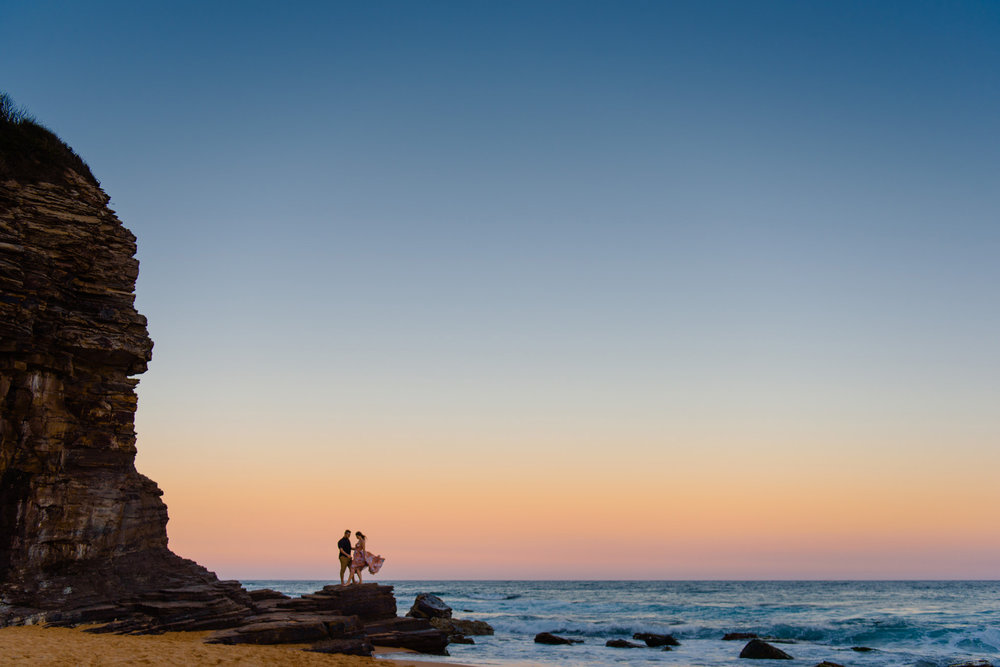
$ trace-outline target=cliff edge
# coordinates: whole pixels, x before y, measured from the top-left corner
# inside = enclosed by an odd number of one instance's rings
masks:
[[[109,199],[81,159],[49,131],[13,109],[8,97],[0,95],[0,566],[0,626],[41,621],[72,622],[140,618],[154,626],[226,627],[245,615],[252,602],[236,582],[221,582],[208,570],[169,551],[166,532],[167,512],[156,483],[135,471],[136,375],[145,371],[153,350],[144,317],[135,310],[136,240],[108,207]],[[175,614],[154,602],[170,599]]]

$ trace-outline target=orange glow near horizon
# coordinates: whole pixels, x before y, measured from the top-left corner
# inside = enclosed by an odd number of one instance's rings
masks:
[[[194,470],[165,456],[139,468],[161,484],[169,508],[171,548],[228,578],[335,578],[335,543],[344,528],[367,532],[371,548],[389,559],[382,579],[449,578],[895,578],[947,577],[950,572],[987,576],[1000,550],[993,511],[998,497],[982,459],[956,451],[948,462],[921,459],[919,449],[855,443],[853,447],[806,447],[702,442],[686,449],[593,442],[539,445],[493,442],[479,450],[386,439],[382,457],[369,442],[353,457],[331,447],[267,448],[268,433],[243,434],[240,455],[222,446],[205,447],[201,465]],[[738,451],[758,451],[752,458]]]

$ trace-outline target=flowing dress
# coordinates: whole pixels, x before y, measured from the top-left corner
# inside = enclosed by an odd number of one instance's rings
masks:
[[[386,559],[378,555],[373,555],[367,552],[364,545],[359,543],[355,548],[352,559],[351,570],[360,571],[367,567],[371,574],[376,574],[381,568]]]

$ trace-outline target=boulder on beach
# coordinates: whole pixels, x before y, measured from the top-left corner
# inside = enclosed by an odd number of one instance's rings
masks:
[[[649,647],[674,646],[679,646],[680,642],[674,637],[668,634],[642,633],[635,633],[631,638],[642,641]]]
[[[425,593],[417,594],[414,604],[407,613],[409,617],[430,619],[431,618],[451,618],[452,614],[452,609],[439,598],[433,594]]]
[[[751,639],[742,650],[739,656],[740,658],[751,659],[794,659],[790,655],[779,649],[759,639]]]
[[[566,638],[547,632],[537,633],[534,639],[535,643],[551,645],[566,645],[570,644],[583,643],[583,640]]]
[[[732,632],[724,635],[723,639],[724,641],[743,640],[747,640],[754,639],[758,638],[758,635],[754,633],[742,632]]]

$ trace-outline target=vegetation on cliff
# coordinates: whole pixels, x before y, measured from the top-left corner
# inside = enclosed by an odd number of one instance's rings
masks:
[[[51,131],[39,123],[22,108],[17,106],[7,93],[0,92],[0,181],[15,180],[26,183],[43,182],[62,183],[66,181],[65,173],[67,169],[73,170],[96,186],[100,184],[93,175],[89,167],[70,147]]]

